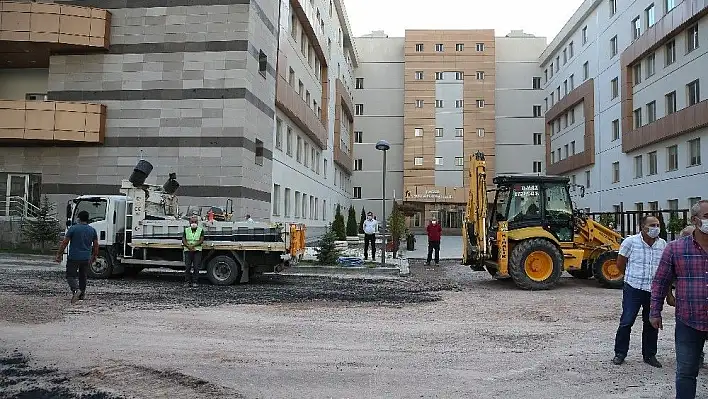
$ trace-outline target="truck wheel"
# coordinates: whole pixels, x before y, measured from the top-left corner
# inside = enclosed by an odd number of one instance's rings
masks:
[[[536,238],[526,240],[521,242],[515,246],[511,253],[509,265],[509,272],[515,284],[519,287],[526,290],[546,290],[552,288],[559,280],[563,272],[563,258],[559,249],[553,243],[544,239]]]
[[[106,252],[101,251],[95,262],[89,266],[87,273],[89,278],[96,279],[106,279],[111,277],[113,273],[113,268],[112,263],[108,256]]]
[[[231,285],[241,280],[241,269],[239,263],[231,257],[223,255],[220,255],[210,260],[207,267],[207,276],[211,283],[215,285]]]
[[[593,274],[600,284],[602,286],[607,288],[618,289],[622,288],[624,284],[624,273],[618,268],[617,263],[618,252],[614,251],[609,251],[600,255],[593,264]]]

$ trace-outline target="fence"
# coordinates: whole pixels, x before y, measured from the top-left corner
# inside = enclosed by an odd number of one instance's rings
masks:
[[[622,211],[614,212],[590,212],[585,214],[595,221],[607,226],[613,228],[624,237],[635,234],[637,234],[641,231],[640,220],[643,216],[648,215],[655,216],[659,219],[661,230],[661,237],[669,241],[678,238],[680,231],[690,223],[690,210],[685,209],[673,210]]]
[[[8,196],[0,199],[0,217],[21,218],[21,219],[30,218],[36,218],[38,214],[39,208],[25,199],[24,197],[16,196]]]

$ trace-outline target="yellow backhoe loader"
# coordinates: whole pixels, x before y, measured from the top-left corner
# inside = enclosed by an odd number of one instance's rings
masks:
[[[624,273],[617,266],[616,262],[619,248],[622,239],[621,235],[591,219],[574,209],[569,190],[569,178],[558,176],[523,175],[498,176],[493,179],[496,189],[487,190],[486,162],[483,153],[479,152],[470,157],[469,180],[469,192],[463,230],[463,264],[468,265],[475,271],[487,270],[496,279],[511,278],[518,287],[529,290],[546,290],[556,286],[564,270],[578,278],[595,278],[603,286],[610,288],[619,288],[623,286]],[[489,192],[495,192],[493,203],[489,203]]]

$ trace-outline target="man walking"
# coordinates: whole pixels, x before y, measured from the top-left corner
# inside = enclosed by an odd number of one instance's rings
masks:
[[[708,300],[706,300],[706,287],[708,283],[708,200],[701,200],[691,208],[691,220],[695,227],[693,234],[674,241],[668,244],[664,252],[652,286],[651,305],[651,323],[655,328],[663,329],[661,314],[664,300],[673,282],[676,281],[675,309],[676,319],[675,332],[676,370],[676,399],[692,399],[696,397],[697,377],[700,367],[700,358],[708,333]]]
[[[373,217],[372,212],[368,212],[367,217],[362,226],[364,233],[364,260],[368,260],[368,255],[369,243],[371,246],[372,261],[375,261],[375,256],[376,252],[375,245],[375,237],[378,230],[378,223]]]
[[[646,215],[640,219],[641,233],[626,238],[621,244],[616,266],[625,271],[622,305],[622,313],[615,341],[615,357],[611,360],[616,366],[623,363],[628,352],[632,327],[641,307],[643,324],[642,337],[642,355],[645,363],[658,368],[662,367],[661,363],[656,359],[658,335],[658,330],[649,322],[652,282],[667,241],[659,237],[660,232],[659,221],[655,216]]]
[[[429,224],[426,229],[428,238],[428,252],[426,265],[430,265],[432,258],[433,251],[435,251],[435,264],[439,266],[439,258],[440,244],[442,232],[441,226],[437,223],[437,219],[434,216]]]
[[[89,214],[86,210],[78,213],[79,223],[71,226],[66,233],[57,253],[55,261],[60,264],[65,249],[69,245],[69,250],[66,265],[66,278],[72,293],[71,303],[74,304],[79,300],[83,300],[85,297],[88,267],[95,262],[98,255],[99,246],[97,233],[95,229],[89,225]]]
[[[185,286],[197,287],[197,283],[199,276],[199,272],[201,268],[202,254],[202,244],[205,238],[204,232],[201,226],[198,225],[198,218],[195,214],[190,217],[190,226],[185,228],[182,240],[184,250],[185,270]]]

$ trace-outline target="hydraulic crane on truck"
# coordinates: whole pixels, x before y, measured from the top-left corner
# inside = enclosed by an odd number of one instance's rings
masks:
[[[488,191],[485,158],[483,153],[479,152],[469,158],[469,190],[463,229],[463,264],[468,265],[475,271],[486,271],[497,279],[511,278],[518,287],[529,290],[545,290],[555,286],[565,270],[578,279],[594,277],[603,286],[610,288],[619,288],[623,286],[624,274],[617,266],[616,262],[622,237],[616,232],[591,219],[575,209],[569,193],[569,178],[560,176],[522,175],[497,176],[493,179],[494,189]],[[488,193],[494,193],[493,203],[489,202]]]

